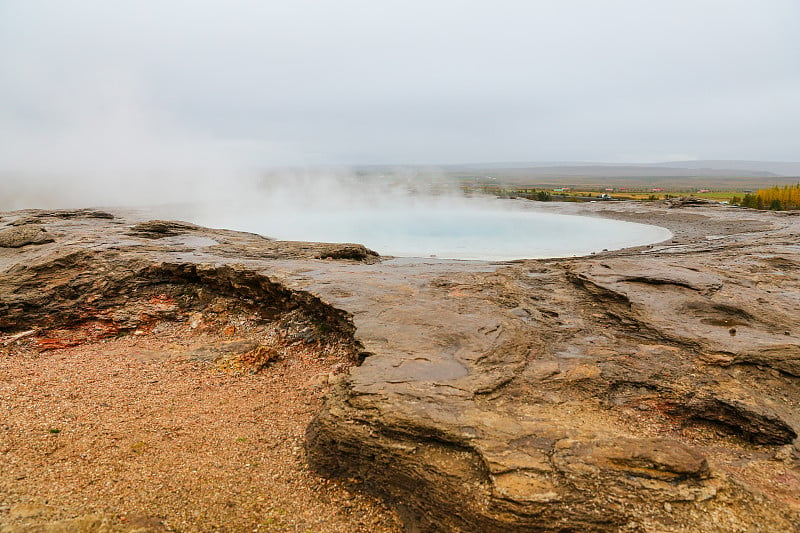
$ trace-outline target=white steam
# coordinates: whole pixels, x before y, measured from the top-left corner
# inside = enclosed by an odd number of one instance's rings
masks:
[[[358,175],[342,171],[329,170],[324,172],[306,172],[280,173],[267,178],[232,210],[220,205],[215,209],[204,208],[185,213],[185,217],[205,225],[253,232],[284,240],[361,243],[385,256],[494,260],[582,255],[603,249],[614,249],[662,241],[672,237],[668,230],[653,226],[601,219],[537,212],[534,202],[500,200],[486,196],[470,198],[463,195],[453,182],[429,173],[425,178],[396,172],[382,175]]]
[[[148,206],[181,203],[197,203],[209,198],[232,198],[245,195],[246,189],[255,179],[254,167],[258,156],[271,156],[269,145],[216,139],[182,127],[166,113],[151,103],[133,78],[122,73],[105,72],[101,77],[39,91],[35,104],[24,109],[0,111],[0,210],[27,208],[58,208],[94,206]]]
[[[245,140],[215,138],[184,127],[150,101],[130,76],[106,72],[102,78],[50,89],[38,95],[37,104],[14,114],[0,111],[0,185],[0,210],[27,208],[148,207],[155,217],[181,219],[209,226],[253,232],[285,240],[360,242],[384,255],[429,256],[470,259],[504,259],[566,255],[656,241],[667,237],[660,229],[612,222],[543,215],[512,207],[516,204],[488,198],[466,198],[454,181],[433,170],[355,170],[343,168],[297,168],[274,170],[284,161],[297,158],[290,146]]]

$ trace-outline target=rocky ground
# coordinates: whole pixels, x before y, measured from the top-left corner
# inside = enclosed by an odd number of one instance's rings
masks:
[[[346,489],[359,481],[331,481],[308,470],[303,449],[305,428],[322,405],[323,394],[358,360],[349,324],[319,301],[300,299],[244,269],[205,266],[206,270],[185,270],[193,263],[158,263],[151,241],[165,242],[171,232],[184,231],[191,226],[153,223],[132,226],[98,212],[70,212],[2,215],[11,228],[0,231],[0,239],[17,234],[41,244],[51,242],[48,250],[15,240],[0,251],[0,456],[0,532],[121,531],[398,531],[398,517],[375,499]],[[294,254],[313,257],[326,249],[298,243],[284,246]],[[211,238],[194,235],[189,240],[209,244]],[[166,248],[186,250],[172,241]],[[336,249],[347,256],[348,246]],[[112,226],[95,226],[105,220]]]
[[[670,228],[676,237],[668,243],[582,258],[504,263],[381,260],[361,246],[275,242],[252,235],[159,221],[144,222],[136,213],[81,211],[0,213],[0,385],[1,531],[57,528],[73,519],[88,531],[123,529],[393,531],[401,527],[390,512],[336,483],[324,484],[308,469],[383,499],[402,519],[407,531],[790,531],[800,529],[800,472],[797,449],[800,355],[800,217],[717,206],[610,203],[537,205],[541,209],[654,223]]]

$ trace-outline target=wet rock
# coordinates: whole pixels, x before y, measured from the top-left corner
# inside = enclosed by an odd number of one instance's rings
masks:
[[[600,257],[519,262],[502,266],[466,263],[400,266],[380,263],[378,257],[357,246],[273,241],[259,236],[165,221],[133,225],[125,219],[51,217],[37,212],[4,214],[5,220],[36,216],[55,234],[70,234],[70,240],[53,246],[0,249],[0,336],[4,348],[27,342],[50,343],[53,350],[75,340],[75,331],[154,335],[152,320],[173,320],[200,343],[187,353],[194,359],[256,371],[280,359],[287,346],[307,351],[343,342],[361,365],[308,376],[311,384],[327,391],[325,406],[307,430],[306,453],[310,465],[324,475],[352,480],[397,508],[410,531],[514,532],[519,531],[799,531],[800,513],[786,502],[800,501],[800,487],[774,480],[795,479],[800,390],[799,281],[794,275],[800,256],[793,246],[800,231],[800,218],[753,212],[742,222],[740,211],[697,206],[690,212],[620,203],[601,208],[623,210],[624,219],[667,223],[683,244],[605,253]],[[239,344],[233,312],[255,317],[274,331],[255,342]],[[205,330],[218,332],[235,323],[229,344],[202,344]],[[187,352],[137,355],[164,362]]]
[[[33,216],[22,216],[10,222],[9,225],[14,226],[22,226],[30,224],[40,224],[44,221],[41,217]]]
[[[797,329],[800,318],[793,310],[800,284],[788,281],[779,267],[774,277],[759,270],[757,289],[751,277],[760,246],[769,246],[769,238],[760,233],[749,252],[719,246],[712,250],[687,238],[681,257],[615,253],[610,257],[537,264],[533,278],[524,268],[510,268],[491,277],[451,278],[430,288],[446,299],[457,292],[463,316],[472,316],[476,309],[465,306],[471,292],[484,306],[527,298],[524,314],[518,302],[505,314],[500,305],[473,334],[449,338],[436,354],[431,342],[417,341],[413,350],[390,332],[406,335],[404,314],[384,310],[384,331],[371,330],[371,320],[361,320],[358,331],[371,355],[329,398],[328,405],[308,430],[310,464],[329,475],[355,476],[390,500],[403,500],[406,522],[424,531],[613,531],[635,523],[640,531],[722,530],[726,527],[762,528],[765,522],[797,526],[800,516],[782,505],[762,506],[758,496],[727,482],[703,450],[684,441],[678,428],[691,427],[713,442],[714,450],[725,449],[724,438],[771,447],[794,441],[800,424],[792,403],[800,390],[794,378],[799,354],[780,334]],[[489,376],[487,364],[498,351],[462,344],[486,331],[506,331],[495,341],[504,345],[506,368],[515,368],[513,375],[485,389],[477,385],[476,375]],[[696,510],[721,506],[736,516],[726,526]],[[521,323],[526,324],[528,344],[520,353],[506,334]],[[390,458],[389,473],[367,467],[368,457]],[[454,361],[441,353],[456,353],[462,374],[452,371]],[[457,498],[461,522],[448,516]],[[644,429],[670,432],[670,438],[656,438]],[[757,361],[765,370],[751,366],[739,373],[738,365]],[[636,406],[638,414],[622,415],[628,406]],[[434,474],[445,471],[454,472],[447,480]],[[627,416],[647,422],[625,423]],[[691,502],[691,507],[675,506],[673,502]],[[417,302],[434,296],[416,294]]]
[[[323,247],[318,253],[316,257],[320,259],[330,259],[364,261],[369,262],[379,258],[379,254],[376,252],[358,244],[330,244]]]
[[[587,442],[575,441],[560,442],[557,447],[556,460],[562,471],[580,473],[593,468],[614,472],[614,475],[623,475],[671,481],[693,479],[699,480],[710,477],[710,470],[706,458],[699,452],[677,441],[665,439],[640,439],[618,438],[609,440],[599,440]]]
[[[185,234],[200,228],[195,225],[183,222],[158,220],[152,220],[145,222],[139,223],[133,226],[130,231],[131,235],[153,239],[157,239]]]
[[[718,276],[707,272],[703,272],[674,263],[658,264],[644,264],[640,261],[622,260],[610,260],[602,262],[595,262],[580,266],[574,270],[574,278],[577,282],[592,283],[609,291],[618,293],[622,296],[626,296],[629,290],[636,290],[637,286],[631,284],[646,284],[667,287],[671,286],[688,288],[704,294],[709,294],[719,290],[722,286],[722,279]]]
[[[0,231],[0,248],[20,248],[27,245],[36,244],[41,244],[54,242],[54,238],[43,226],[30,224],[17,226],[4,230]]]
[[[42,210],[30,209],[32,210],[21,211],[22,215],[15,219],[11,224],[14,225],[21,225],[33,223],[43,223],[47,218],[68,219],[99,219],[112,220],[116,217],[109,212],[93,209],[57,210]]]
[[[745,439],[756,443],[780,445],[793,442],[798,435],[796,430],[792,423],[793,419],[788,413],[781,413],[773,407],[765,405],[763,401],[756,397],[749,397],[742,395],[735,396],[729,391],[718,391],[715,396],[697,396],[677,402],[676,410],[680,413],[696,419],[704,420],[720,424],[728,428],[732,433],[744,436]]]
[[[108,212],[95,209],[86,208],[86,209],[63,210],[45,211],[34,211],[38,217],[49,217],[65,219],[99,219],[112,220],[116,217]]]

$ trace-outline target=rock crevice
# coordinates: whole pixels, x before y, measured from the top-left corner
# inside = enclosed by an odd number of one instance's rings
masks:
[[[748,213],[750,233],[739,231],[739,210],[698,206],[684,219],[678,210],[650,206],[645,214],[621,204],[585,207],[619,218],[662,221],[680,233],[680,242],[583,258],[516,262],[512,264],[385,262],[360,245],[292,243],[172,221],[143,221],[129,214],[19,212],[4,214],[1,231],[39,224],[54,240],[0,249],[0,332],[3,343],[40,341],[46,350],[64,346],[59,330],[79,327],[96,336],[144,332],[153,318],[192,322],[228,305],[273,326],[284,342],[343,344],[360,363],[339,379],[306,433],[307,462],[321,474],[349,480],[355,487],[380,495],[403,515],[408,531],[512,532],[800,530],[797,443],[800,420],[800,315],[800,281],[790,274],[800,255],[784,244],[800,233],[800,218]],[[258,365],[268,365],[274,354],[258,345],[232,344],[193,353],[201,361],[232,350]]]

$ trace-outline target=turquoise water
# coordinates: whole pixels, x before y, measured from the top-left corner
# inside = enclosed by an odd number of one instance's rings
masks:
[[[223,221],[224,227],[258,233],[282,240],[361,243],[385,256],[412,257],[435,257],[444,259],[505,260],[528,258],[567,257],[664,241],[673,236],[668,230],[655,226],[590,217],[543,213],[525,209],[506,208],[507,203],[499,202],[488,207],[484,203],[474,209],[468,204],[451,207],[444,205],[393,208],[389,206],[321,212],[313,209],[286,212],[282,210],[253,214]]]

